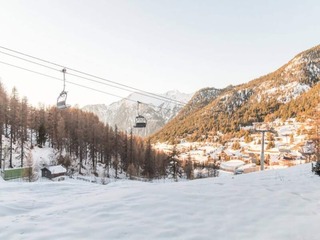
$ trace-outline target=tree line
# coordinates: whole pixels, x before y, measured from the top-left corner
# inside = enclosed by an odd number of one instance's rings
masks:
[[[117,178],[119,173],[125,172],[130,177],[139,176],[137,177],[158,178],[167,176],[170,163],[170,157],[163,152],[154,150],[151,145],[150,141],[141,138],[134,135],[132,131],[127,132],[119,131],[117,126],[112,127],[100,121],[97,116],[92,113],[86,112],[76,108],[70,108],[66,110],[59,110],[55,106],[35,108],[29,105],[26,97],[20,99],[16,88],[13,88],[11,94],[7,93],[2,83],[0,83],[0,159],[6,159],[9,164],[9,168],[24,166],[28,153],[27,151],[35,146],[41,147],[48,146],[57,150],[57,162],[62,164],[66,167],[82,174],[89,170],[86,166],[90,166],[92,173],[97,174],[97,165],[101,164],[105,169],[106,176],[112,167]],[[20,166],[14,166],[13,155],[14,151],[19,153]],[[3,146],[3,137],[8,138],[9,146]],[[0,160],[0,168],[3,163]]]

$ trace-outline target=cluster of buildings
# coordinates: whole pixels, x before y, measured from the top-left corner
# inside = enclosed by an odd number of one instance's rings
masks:
[[[178,157],[182,162],[191,159],[197,166],[201,165],[205,167],[207,163],[214,162],[219,162],[221,170],[237,173],[246,173],[258,171],[262,168],[265,169],[284,168],[312,161],[312,153],[314,153],[315,147],[313,142],[307,140],[307,135],[300,133],[302,128],[308,128],[304,125],[293,120],[290,120],[283,123],[273,123],[273,129],[272,144],[268,144],[271,140],[267,138],[267,135],[260,132],[253,132],[250,136],[252,141],[247,143],[245,137],[232,139],[223,146],[217,142],[189,142],[182,140],[176,147],[179,153]],[[155,146],[169,152],[173,146],[163,144]],[[262,142],[264,142],[264,148],[262,153]],[[261,165],[261,159],[265,160]],[[261,140],[264,136],[264,141]]]

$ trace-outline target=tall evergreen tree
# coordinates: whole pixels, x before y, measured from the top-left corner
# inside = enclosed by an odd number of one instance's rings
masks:
[[[121,135],[122,142],[121,140],[121,144],[120,156],[121,160],[121,170],[123,171],[127,171],[129,165],[129,161],[128,144],[128,137],[127,132],[126,132]]]
[[[4,133],[4,126],[6,122],[7,122],[6,117],[8,114],[7,112],[8,108],[8,99],[7,94],[1,82],[0,83],[0,170],[2,166],[3,154],[2,136]]]
[[[115,176],[117,179],[118,175],[119,159],[118,148],[119,148],[119,139],[118,128],[116,124],[115,127],[114,139],[113,146],[113,158],[114,156],[113,162],[113,166],[115,170]]]
[[[19,127],[20,127],[19,131],[20,139],[20,145],[21,153],[20,157],[21,163],[21,167],[23,167],[24,160],[25,154],[24,147],[25,149],[25,142],[27,141],[27,137],[28,119],[28,108],[27,99],[25,98],[23,98],[21,102],[20,121]]]
[[[148,178],[151,179],[154,177],[155,173],[154,157],[153,157],[151,144],[150,139],[149,139],[147,143],[145,152],[144,161],[143,171],[142,174]]]
[[[46,126],[45,128],[45,123],[41,123],[38,130],[38,134],[37,143],[39,146],[40,147],[44,146],[46,142],[47,137]]]
[[[9,104],[10,110],[9,120],[10,128],[10,149],[9,167],[12,168],[13,168],[12,160],[13,150],[13,145],[16,141],[18,127],[19,121],[18,123],[19,104],[18,93],[16,88],[14,87],[12,91],[11,97],[10,100],[10,106]]]
[[[178,176],[181,176],[180,167],[180,163],[178,159],[178,155],[179,153],[175,144],[172,151],[168,157],[169,167],[169,171],[175,181],[179,180],[178,179]]]

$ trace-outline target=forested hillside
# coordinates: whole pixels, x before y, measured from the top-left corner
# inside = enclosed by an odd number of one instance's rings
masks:
[[[35,108],[28,105],[27,98],[20,99],[17,91],[15,87],[9,95],[3,86],[0,82],[0,159],[4,158],[7,167],[12,168],[25,166],[26,158],[29,151],[36,145],[39,147],[50,147],[56,149],[56,153],[57,162],[68,168],[73,167],[75,171],[81,174],[85,167],[84,162],[91,162],[91,166],[94,172],[98,163],[101,163],[106,169],[113,168],[117,172],[115,173],[124,171],[131,176],[142,176],[153,177],[165,174],[168,162],[165,154],[153,150],[150,143],[130,133],[119,131],[117,126],[112,127],[99,121],[98,117],[92,113],[85,112],[75,108],[70,108],[66,110],[58,110],[55,106]],[[19,165],[13,157],[13,152],[19,152]]]
[[[319,81],[320,79],[320,45],[319,45],[299,54],[286,64],[277,70],[271,73],[243,84],[235,86],[229,86],[223,89],[215,89],[215,95],[208,94],[208,89],[203,89],[197,92],[194,96],[199,96],[207,101],[203,101],[201,106],[198,101],[191,100],[187,106],[179,113],[177,117],[170,122],[162,129],[150,137],[152,142],[163,141],[175,142],[183,139],[187,139],[191,141],[202,141],[209,140],[218,132],[235,134],[239,131],[241,126],[250,125],[255,122],[261,122],[278,118],[286,119],[292,117],[297,117],[312,113],[320,101]]]

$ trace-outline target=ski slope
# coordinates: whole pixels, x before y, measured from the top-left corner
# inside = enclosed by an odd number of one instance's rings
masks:
[[[318,233],[320,218],[320,178],[312,173],[310,163],[286,169],[265,171],[242,175],[226,175],[216,178],[179,182],[160,182],[148,183],[123,180],[103,185],[69,179],[61,182],[42,181],[33,183],[0,181],[0,239],[28,239],[32,240],[81,239],[184,239],[260,239],[319,239]]]

